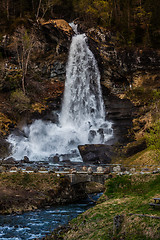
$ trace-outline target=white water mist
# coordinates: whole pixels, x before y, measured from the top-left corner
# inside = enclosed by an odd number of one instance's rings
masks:
[[[105,113],[100,84],[100,74],[98,68],[97,63],[93,54],[90,50],[87,44],[87,38],[85,34],[78,34],[76,26],[74,25],[76,35],[72,38],[66,70],[66,76],[65,89],[61,112],[59,116],[59,123],[55,124],[41,120],[37,120],[29,126],[25,126],[23,129],[25,136],[18,136],[11,134],[7,140],[12,144],[13,154],[12,156],[18,160],[23,158],[23,156],[28,156],[32,160],[47,160],[50,156],[66,154],[70,154],[72,160],[78,160],[78,151],[77,146],[83,144],[92,143],[105,143],[112,137],[113,133],[111,123],[105,120]]]

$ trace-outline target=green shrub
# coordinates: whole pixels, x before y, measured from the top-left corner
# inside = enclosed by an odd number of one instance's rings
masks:
[[[133,196],[138,196],[145,197],[145,195],[150,195],[151,193],[159,191],[158,188],[159,190],[160,175],[154,176],[153,178],[151,177],[147,177],[147,175],[138,176],[138,177],[135,175],[131,175],[133,176],[118,176],[114,178],[107,181],[106,184],[106,188],[105,195],[106,195],[111,198],[113,197],[118,198],[120,197],[132,195]]]
[[[147,105],[153,102],[154,93],[152,89],[147,89],[142,87],[138,87],[134,89],[128,92],[127,91],[127,96],[132,100],[135,102],[138,102],[136,103]]]
[[[19,111],[17,112],[22,112],[28,110],[30,106],[30,99],[24,94],[22,90],[18,90],[14,91],[11,95],[11,96],[10,100],[13,105],[13,107],[17,110]]]
[[[0,87],[1,91],[4,91],[2,92],[6,91],[9,92],[7,91],[11,91],[15,90],[21,86],[22,76],[22,75],[21,71],[11,71],[13,72],[9,72],[6,77],[2,79]]]
[[[160,100],[160,90],[158,89],[154,89],[153,92],[153,99],[154,101],[159,100]]]
[[[150,149],[155,149],[160,150],[160,120],[156,122],[155,122],[149,130],[147,134],[146,132],[146,139],[148,147],[152,148]]]
[[[127,193],[131,187],[131,184],[130,177],[126,176],[122,177],[118,176],[118,177],[112,179],[108,181],[107,180],[106,186],[106,190],[105,194],[109,197],[113,197],[117,193],[121,195],[122,194]]]

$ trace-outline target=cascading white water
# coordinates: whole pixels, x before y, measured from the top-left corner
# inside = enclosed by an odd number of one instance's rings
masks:
[[[66,69],[66,77],[64,97],[61,112],[59,116],[59,123],[55,124],[50,122],[45,122],[41,120],[37,120],[29,126],[24,127],[25,136],[18,136],[11,134],[7,140],[12,144],[13,150],[13,154],[12,156],[18,160],[23,158],[23,156],[28,156],[30,160],[45,160],[56,154],[62,155],[63,154],[70,154],[71,160],[75,161],[74,156],[78,161],[78,151],[77,146],[82,144],[93,143],[105,143],[113,136],[112,124],[105,120],[105,116],[104,105],[101,92],[100,83],[100,75],[97,64],[93,54],[88,47],[86,42],[87,38],[85,34],[78,34],[76,26],[73,25],[76,35],[73,36],[69,54],[68,63]]]
[[[89,123],[94,126],[99,125],[99,120],[104,122],[105,118],[103,101],[102,99],[100,85],[100,76],[96,61],[92,53],[89,49],[86,43],[86,38],[85,34],[81,34],[73,37],[71,48],[69,56],[69,59],[66,71],[66,81],[65,88],[64,99],[62,107],[61,118],[60,120],[63,127],[67,122],[71,125],[75,125],[77,128]]]

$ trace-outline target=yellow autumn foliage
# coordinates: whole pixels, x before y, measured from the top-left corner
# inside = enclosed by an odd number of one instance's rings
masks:
[[[39,112],[41,115],[42,111],[46,110],[47,107],[43,104],[41,103],[35,103],[33,104],[32,105],[32,111],[34,112],[38,111],[36,112]]]
[[[0,133],[5,136],[9,131],[9,128],[10,124],[14,123],[4,114],[0,112]]]

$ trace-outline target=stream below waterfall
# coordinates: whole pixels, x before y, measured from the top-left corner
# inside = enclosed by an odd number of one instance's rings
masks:
[[[37,238],[39,239],[45,236],[58,227],[66,224],[72,219],[76,217],[94,205],[90,198],[89,198],[82,200],[78,203],[70,204],[62,206],[57,206],[51,207],[33,212],[29,212],[19,215],[0,215],[0,239],[3,240],[28,240]],[[99,198],[102,193],[100,193],[95,195],[91,195],[92,199],[95,201]]]

